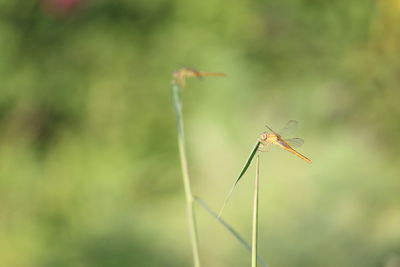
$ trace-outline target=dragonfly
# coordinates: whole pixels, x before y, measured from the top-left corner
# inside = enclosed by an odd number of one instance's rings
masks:
[[[205,76],[210,76],[225,77],[226,75],[225,73],[217,72],[205,72],[199,71],[193,68],[191,68],[185,67],[177,71],[173,72],[173,76],[176,82],[183,88],[184,88],[186,83],[185,78],[190,77],[194,77],[201,78]]]
[[[236,179],[228,194],[225,199],[221,209],[218,216],[219,218],[229,199],[232,194],[234,189],[239,181],[243,176],[245,174],[257,152],[265,152],[270,145],[276,145],[292,153],[308,163],[312,162],[310,159],[296,151],[293,147],[299,147],[304,144],[303,139],[299,138],[284,139],[283,137],[291,134],[298,126],[298,122],[294,120],[290,120],[282,130],[278,134],[274,131],[268,126],[266,125],[270,132],[263,132],[260,136],[258,140],[248,158],[242,170],[239,175]]]
[[[274,132],[268,125],[267,127],[271,133],[265,132],[261,134],[259,139],[260,145],[260,151],[263,151],[269,144],[276,145],[291,153],[292,153],[308,163],[313,162],[308,158],[295,150],[294,147],[299,147],[304,144],[304,140],[300,138],[296,138],[284,139],[283,137],[291,134],[298,126],[298,122],[294,120],[290,120],[282,130],[278,133]]]
[[[260,136],[257,142],[249,156],[241,172],[236,180],[235,184],[237,184],[247,170],[257,152],[264,152],[268,150],[269,145],[276,145],[294,154],[309,163],[313,162],[305,156],[296,151],[293,147],[299,147],[304,144],[303,139],[299,138],[284,139],[282,136],[286,136],[294,132],[298,125],[298,122],[294,120],[290,120],[282,130],[278,133],[274,132],[267,124],[266,126],[271,133],[263,132]]]

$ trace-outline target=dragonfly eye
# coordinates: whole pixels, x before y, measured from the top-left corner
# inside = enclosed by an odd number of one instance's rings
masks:
[[[260,136],[260,139],[264,141],[265,140],[267,139],[267,134],[266,133],[262,133]]]

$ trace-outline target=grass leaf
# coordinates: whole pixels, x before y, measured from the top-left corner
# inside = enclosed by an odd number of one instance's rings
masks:
[[[246,162],[246,163],[243,168],[238,177],[236,180],[234,185],[236,185],[242,177],[246,172],[252,161],[255,155],[258,150],[260,143],[260,141],[258,141],[254,147]]]
[[[225,198],[223,205],[219,213],[218,217],[220,217],[233,192],[234,189],[239,181],[243,176],[244,175],[251,164],[252,161],[258,150],[260,145],[260,141],[258,141],[254,147],[247,160],[242,170],[239,175],[236,179],[233,185]]]
[[[224,220],[218,216],[216,212],[215,212],[207,205],[205,201],[200,198],[195,196],[194,199],[197,203],[213,217],[228,231],[249,251],[251,253],[252,249],[250,244],[230,225]],[[261,256],[257,255],[257,261],[263,266],[267,266],[267,265]]]

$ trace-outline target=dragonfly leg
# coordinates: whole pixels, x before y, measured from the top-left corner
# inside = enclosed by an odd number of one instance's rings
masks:
[[[261,152],[267,152],[269,147],[268,144],[260,143],[258,147],[258,151]]]

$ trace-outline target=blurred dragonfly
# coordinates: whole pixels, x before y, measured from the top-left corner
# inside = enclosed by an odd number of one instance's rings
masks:
[[[304,144],[303,140],[299,138],[284,139],[282,136],[286,136],[291,134],[298,126],[298,122],[294,120],[290,120],[282,130],[278,133],[274,132],[269,126],[266,126],[271,133],[265,132],[261,134],[258,140],[248,158],[243,168],[225,199],[225,200],[221,209],[218,216],[220,217],[224,208],[226,205],[236,185],[246,172],[250,165],[253,159],[257,152],[265,152],[269,145],[276,145],[294,154],[310,164],[312,161],[300,153],[293,149],[293,147],[299,147]]]
[[[271,127],[266,126],[272,133],[265,132],[261,134],[259,140],[260,144],[259,147],[261,152],[270,144],[279,146],[287,151],[292,153],[310,164],[312,161],[303,155],[296,151],[293,147],[301,147],[304,143],[303,139],[299,138],[284,139],[283,137],[291,134],[298,126],[298,122],[294,120],[290,120],[282,130],[278,134],[270,128]]]
[[[186,81],[185,83],[185,78],[190,77],[194,77],[201,78],[205,76],[211,76],[224,77],[227,75],[226,74],[218,72],[205,72],[197,71],[196,69],[192,68],[185,67],[181,69],[174,72],[173,73],[174,81],[175,81],[183,88],[185,87]]]

